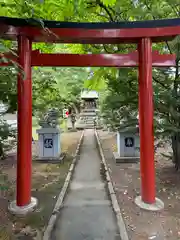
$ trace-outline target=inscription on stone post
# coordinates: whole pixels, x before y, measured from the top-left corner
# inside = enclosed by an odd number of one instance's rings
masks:
[[[134,145],[134,138],[132,137],[126,137],[125,140],[125,147],[133,147]]]
[[[53,139],[47,138],[45,139],[44,140],[44,147],[47,148],[53,148]]]

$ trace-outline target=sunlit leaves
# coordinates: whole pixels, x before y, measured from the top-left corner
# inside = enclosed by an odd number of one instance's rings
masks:
[[[118,0],[102,0],[102,3],[107,6],[113,6],[116,2]]]

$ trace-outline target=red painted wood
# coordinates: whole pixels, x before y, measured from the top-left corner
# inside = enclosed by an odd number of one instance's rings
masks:
[[[126,54],[86,54],[82,55],[74,54],[36,54],[34,53],[32,57],[32,66],[75,66],[84,67],[88,66],[93,67],[102,67],[100,66],[107,67],[133,67],[138,66],[138,55],[137,51],[132,53]],[[156,52],[154,52],[153,57],[153,66],[165,66],[167,67],[171,66],[175,66],[175,55],[160,55]]]
[[[111,29],[57,28],[49,28],[49,29],[33,27],[16,27],[4,24],[0,24],[0,35],[2,39],[18,40],[19,51],[18,55],[19,59],[18,63],[22,66],[25,74],[25,79],[19,74],[18,81],[18,151],[17,174],[17,205],[22,206],[26,205],[30,202],[31,192],[31,164],[32,116],[32,108],[31,103],[32,99],[31,80],[31,66],[42,64],[39,66],[101,66],[130,67],[137,66],[139,61],[139,112],[140,134],[141,162],[142,201],[150,204],[155,202],[155,179],[154,156],[153,116],[153,100],[152,77],[152,66],[174,66],[175,57],[171,55],[162,55],[152,54],[151,46],[153,42],[157,42],[171,39],[180,34],[180,26],[145,28]],[[139,57],[134,53],[126,55],[64,55],[49,55],[33,53],[31,62],[31,44],[28,38],[36,42],[72,43],[95,44],[139,43]]]
[[[153,99],[152,76],[152,58],[151,39],[145,38],[140,41],[139,48],[139,116],[140,138],[140,155],[141,177],[141,189],[142,201],[146,203],[151,204],[155,202],[155,177],[154,154],[154,140],[153,117]]]
[[[101,29],[65,28],[52,28],[46,29],[34,27],[19,27],[11,26],[3,24],[0,24],[0,30],[1,38],[6,39],[16,40],[18,35],[25,35],[30,38],[34,41],[41,42],[67,43],[72,43],[95,44],[102,44],[133,43],[137,43],[143,37],[151,37],[153,42],[158,42],[171,39],[180,34],[180,26],[163,27],[151,28],[144,28],[110,29]]]
[[[40,51],[33,51],[32,54],[32,66],[52,66],[59,67],[57,66],[72,67],[76,66],[81,67],[134,67],[138,66],[139,59],[138,56],[138,52],[134,52],[127,54],[44,54],[38,52]],[[154,51],[153,54],[153,61],[152,63],[153,67],[166,67],[175,66],[175,62],[176,56],[172,54],[165,54],[161,55],[157,52],[159,51]],[[15,56],[14,58],[10,55],[6,54],[8,55],[5,56],[16,61]],[[5,63],[0,63],[0,66],[6,66],[9,64]]]
[[[31,167],[32,161],[32,92],[31,69],[31,42],[24,36],[19,36],[18,39],[18,48],[19,54],[18,52],[19,57],[18,61],[20,66],[21,66],[24,73],[19,72],[18,77],[18,136],[17,159],[17,193],[16,198],[18,206],[24,206],[29,204],[31,200],[31,171],[32,165]]]

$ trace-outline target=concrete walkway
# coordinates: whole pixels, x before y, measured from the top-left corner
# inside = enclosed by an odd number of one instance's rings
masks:
[[[52,235],[52,240],[119,240],[120,236],[117,228],[115,216],[103,182],[100,175],[100,159],[96,145],[94,134],[94,130],[88,128],[85,132],[84,139],[80,154],[80,158],[76,166],[73,179],[70,185],[69,193],[65,199],[63,207],[60,212]]]

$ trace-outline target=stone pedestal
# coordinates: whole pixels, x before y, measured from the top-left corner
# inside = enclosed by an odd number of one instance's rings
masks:
[[[41,128],[36,131],[38,135],[39,153],[39,159],[44,160],[56,159],[60,159],[61,151],[60,133],[60,129],[56,128]]]
[[[117,132],[117,152],[114,152],[114,156],[116,161],[116,163],[133,163],[139,161],[140,157],[140,150],[139,152],[140,146],[139,139],[139,135],[137,132],[128,130],[126,129],[126,130]]]
[[[8,209],[13,215],[22,216],[34,211],[37,206],[38,202],[39,201],[35,198],[31,197],[31,200],[29,204],[24,206],[17,206],[16,200],[11,202],[9,206],[8,205]]]

